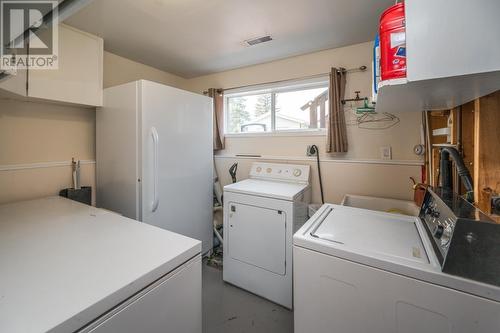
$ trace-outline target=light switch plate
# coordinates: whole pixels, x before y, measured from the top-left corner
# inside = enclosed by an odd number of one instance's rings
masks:
[[[384,147],[380,147],[380,151],[381,159],[386,160],[391,160],[392,158],[392,150],[391,146],[382,146]]]

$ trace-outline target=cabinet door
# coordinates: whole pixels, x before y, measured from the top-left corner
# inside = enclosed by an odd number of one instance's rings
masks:
[[[213,215],[212,208],[213,182],[212,169],[213,161],[212,138],[212,101],[207,97],[148,81],[140,81],[141,108],[140,117],[142,124],[141,142],[142,146],[142,182],[142,221],[146,223],[202,241],[203,253],[212,249],[213,234],[212,225]]]
[[[266,270],[281,275],[285,275],[286,271],[286,219],[285,212],[277,210],[230,202],[229,212],[228,253],[231,258]]]
[[[178,272],[119,311],[93,329],[84,332],[95,333],[201,333],[202,329],[201,270],[201,260],[197,260],[180,268]]]
[[[59,25],[59,68],[56,70],[41,70],[33,69],[29,71],[28,80],[28,97],[92,106],[102,106],[102,85],[103,41],[101,38],[86,33],[64,25]]]

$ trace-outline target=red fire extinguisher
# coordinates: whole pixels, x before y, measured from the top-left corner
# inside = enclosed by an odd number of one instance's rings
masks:
[[[398,3],[383,12],[380,19],[379,36],[380,34],[380,55],[381,77],[382,80],[401,78],[406,78],[406,40],[405,17],[405,10],[404,3]]]

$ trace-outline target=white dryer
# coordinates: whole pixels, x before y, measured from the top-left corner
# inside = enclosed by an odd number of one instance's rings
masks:
[[[307,221],[307,209],[310,202],[311,192],[309,183],[310,167],[305,165],[276,164],[256,162],[251,166],[250,178],[224,187],[224,239],[223,280],[288,308],[293,308],[293,286],[292,277],[293,273],[292,258],[293,234]]]

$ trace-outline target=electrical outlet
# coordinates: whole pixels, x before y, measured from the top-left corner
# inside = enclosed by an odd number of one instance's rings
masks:
[[[316,156],[317,152],[317,151],[313,145],[308,145],[307,148],[306,155],[309,156]]]
[[[381,159],[386,160],[391,160],[392,158],[392,150],[391,146],[382,146],[384,147],[380,147],[380,149]]]

